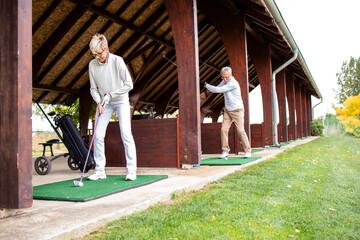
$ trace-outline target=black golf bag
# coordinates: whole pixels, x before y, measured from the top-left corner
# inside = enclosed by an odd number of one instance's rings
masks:
[[[87,155],[89,150],[89,146],[88,142],[83,139],[77,129],[70,115],[66,115],[62,116],[58,115],[55,118],[55,122],[56,126],[60,128],[63,134],[62,139],[65,145],[74,161],[78,164],[80,171],[83,171]],[[85,173],[95,166],[94,155],[92,150],[90,150],[89,157],[85,169]]]

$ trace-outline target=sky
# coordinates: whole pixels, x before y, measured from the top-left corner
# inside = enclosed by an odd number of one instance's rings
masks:
[[[314,119],[324,116],[328,113],[336,114],[332,104],[336,104],[335,93],[332,89],[338,89],[336,73],[340,73],[343,62],[349,61],[351,56],[356,58],[360,58],[360,36],[358,12],[360,8],[360,0],[355,0],[274,0],[278,8],[304,59],[323,98],[323,102],[319,99],[312,97],[312,106],[318,105],[314,109]],[[257,114],[262,110],[260,89],[256,88],[249,94],[250,110],[250,123],[261,123],[263,119],[261,114]]]
[[[340,72],[343,62],[349,61],[351,56],[356,58],[360,58],[360,41],[359,18],[360,0],[355,0],[274,0],[281,14],[304,58],[316,84],[321,92],[323,98],[323,102],[314,108],[314,119],[323,116],[327,113],[331,113],[335,114],[332,104],[336,103],[335,94],[333,89],[338,89],[336,73]],[[312,104],[313,106],[320,102],[320,99],[312,98]]]
[[[314,119],[323,116],[327,113],[331,113],[336,114],[331,104],[336,103],[335,96],[333,89],[337,89],[336,79],[336,73],[340,72],[343,61],[349,61],[351,56],[356,58],[360,57],[360,34],[358,13],[360,8],[360,0],[275,0],[281,14],[304,58],[316,84],[323,97],[323,102],[315,107],[314,110]],[[253,91],[249,94],[250,108],[250,123],[257,123],[262,122],[262,114],[258,114],[262,108],[261,103],[260,89],[258,88]],[[51,129],[50,123],[39,121],[34,121],[37,117],[33,117],[33,130],[41,128]],[[312,98],[312,106],[320,103],[320,99]]]

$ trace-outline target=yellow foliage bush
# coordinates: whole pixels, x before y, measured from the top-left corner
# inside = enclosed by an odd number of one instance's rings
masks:
[[[341,123],[345,126],[345,131],[354,135],[357,137],[360,137],[360,94],[357,96],[350,96],[344,103],[344,107],[340,108],[336,108],[336,113],[338,114],[337,119],[339,119]]]

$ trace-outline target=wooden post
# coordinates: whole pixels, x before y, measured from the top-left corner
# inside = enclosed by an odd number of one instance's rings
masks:
[[[276,76],[276,90],[278,102],[279,121],[279,125],[278,130],[279,128],[278,134],[279,138],[278,142],[287,142],[288,140],[287,122],[286,115],[286,87],[285,70],[281,70]]]
[[[17,209],[22,208],[31,207],[33,202],[32,197],[32,126],[31,122],[32,108],[31,104],[32,100],[32,10],[32,2],[27,0],[14,0],[12,1],[0,1],[0,33],[0,51],[2,56],[0,66],[0,107],[1,111],[0,118],[0,208]]]
[[[311,136],[311,133],[310,124],[313,118],[312,113],[311,95],[308,91],[307,93],[307,98],[308,114],[308,121],[309,125],[308,132],[308,136]]]
[[[199,2],[201,10],[209,17],[221,36],[223,42],[233,71],[234,78],[239,82],[241,90],[241,94],[244,106],[244,127],[250,142],[251,143],[249,112],[250,112],[249,105],[249,92],[248,71],[247,50],[247,46],[245,22],[245,14],[241,9],[238,14],[233,14],[226,9],[223,4],[216,1],[212,1],[200,0]],[[240,142],[237,140],[237,147],[240,147]]]
[[[271,49],[269,44],[263,44],[258,42],[255,38],[248,34],[248,45],[249,53],[254,63],[259,80],[261,88],[263,107],[263,120],[264,118],[263,127],[264,145],[274,145],[273,132],[273,111],[272,88],[272,70],[271,53]]]
[[[286,71],[286,94],[288,103],[289,117],[288,136],[288,140],[295,140],[296,138],[295,118],[295,96],[294,79],[293,75],[290,72]]]
[[[171,24],[173,36],[175,44],[176,58],[178,69],[179,103],[179,133],[180,155],[180,164],[200,164],[201,160],[201,139],[200,100],[199,77],[198,42],[197,19],[197,8],[195,0],[163,0],[165,4]]]
[[[296,104],[295,105],[296,115],[297,125],[296,123],[297,134],[296,138],[301,138],[303,137],[302,132],[303,134],[302,127],[302,109],[301,92],[301,88],[300,81],[297,79],[296,78],[295,85],[295,100]]]
[[[302,136],[305,137],[307,136],[308,128],[309,122],[308,124],[308,120],[307,113],[308,115],[307,108],[306,95],[307,93],[305,89],[303,88],[301,88],[301,93],[302,111]]]

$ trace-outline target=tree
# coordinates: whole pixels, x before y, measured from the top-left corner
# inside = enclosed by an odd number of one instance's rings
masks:
[[[360,56],[358,59],[351,57],[349,62],[344,61],[341,68],[341,72],[336,74],[337,79],[337,83],[339,88],[338,90],[334,90],[336,95],[336,99],[338,100],[338,103],[343,104],[349,96],[357,96],[360,92]]]
[[[42,109],[43,107],[44,112],[48,114],[49,112],[54,111],[62,116],[67,114],[71,116],[76,126],[79,126],[79,112],[80,108],[79,103],[79,98],[70,105],[57,105],[45,104],[41,104]],[[33,109],[32,114],[36,115],[41,117],[41,119],[45,119],[44,115],[41,111],[36,104],[33,104]],[[90,118],[93,119],[95,118],[95,114],[96,108],[93,104],[92,112],[91,110]]]
[[[311,135],[314,136],[323,136],[323,129],[324,131],[323,120],[320,118],[316,119],[315,119],[310,123]]]
[[[344,107],[340,108],[336,108],[336,111],[338,115],[337,117],[345,127],[345,131],[357,137],[360,137],[360,94],[357,96],[350,96],[344,103]]]

